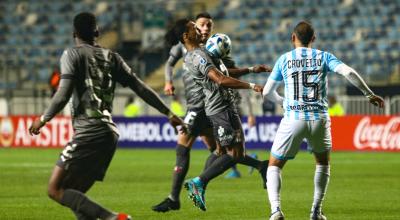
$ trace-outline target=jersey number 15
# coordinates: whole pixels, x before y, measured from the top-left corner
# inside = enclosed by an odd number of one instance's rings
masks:
[[[308,77],[314,75],[318,75],[318,70],[313,70],[311,71],[300,71],[302,72],[297,71],[292,73],[292,77],[294,81],[294,100],[299,100],[299,87],[301,86],[299,81],[300,73],[302,76],[302,87],[310,89],[307,93],[303,93],[302,97],[303,101],[311,102],[318,101],[319,87],[317,82],[310,82],[308,81]],[[313,94],[312,97],[309,97],[308,94],[311,94],[309,93]]]

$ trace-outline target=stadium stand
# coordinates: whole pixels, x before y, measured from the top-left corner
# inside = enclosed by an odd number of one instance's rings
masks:
[[[79,1],[49,1],[39,0],[16,1],[6,0],[0,2],[0,45],[0,93],[9,101],[19,94],[37,94],[44,97],[48,95],[48,79],[52,71],[58,64],[59,58],[64,48],[72,45],[72,28],[70,23],[75,13],[82,11],[94,11],[97,16],[103,37],[99,40],[102,45],[116,50],[129,61],[142,78],[148,78],[159,90],[163,84],[163,63],[167,56],[167,51],[163,46],[162,37],[167,26],[174,19],[193,15],[206,9],[214,16],[216,24],[215,32],[226,32],[233,41],[233,54],[238,66],[246,66],[258,63],[274,64],[278,55],[290,49],[290,31],[295,23],[304,19],[310,20],[317,29],[316,47],[332,52],[338,57],[360,72],[370,85],[387,85],[400,84],[400,13],[400,1],[394,0],[283,0],[279,1],[269,0],[225,0],[211,1],[207,0],[183,1],[138,0],[104,1],[91,0]],[[345,79],[335,74],[330,74],[329,83],[331,90],[338,94],[346,94]],[[259,76],[246,78],[262,84],[266,81],[266,76]],[[30,92],[16,92],[16,90],[29,90]]]

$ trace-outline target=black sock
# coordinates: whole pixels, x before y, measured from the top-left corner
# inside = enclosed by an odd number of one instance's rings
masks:
[[[78,220],[95,220],[98,218],[91,218],[81,213],[73,211],[77,219]]]
[[[236,164],[231,167],[231,169],[235,171],[238,171],[237,168]]]
[[[245,157],[244,157],[237,162],[240,164],[244,164],[242,165],[250,166],[257,169],[258,170],[260,169],[262,165],[262,161],[259,160],[249,156],[246,153]]]
[[[104,219],[108,217],[113,214],[109,211],[98,204],[92,201],[84,194],[76,190],[70,189],[66,189],[60,202],[63,205],[70,208],[72,211],[81,213],[87,216],[87,217],[96,219],[97,218]]]
[[[225,155],[220,156],[213,162],[209,168],[208,168],[199,176],[202,181],[205,185],[212,179],[216,177],[224,172],[237,162],[233,159],[233,157],[227,154],[223,154]]]
[[[217,153],[213,152],[209,155],[209,156],[206,161],[205,166],[203,170],[204,171],[211,166],[211,165],[219,156],[215,154]]]
[[[185,179],[187,172],[189,168],[190,156],[190,148],[182,146],[183,145],[177,145],[176,150],[176,164],[174,170],[173,176],[173,180],[171,194],[170,196],[172,197],[171,199],[175,201],[179,201],[179,197],[184,179]]]

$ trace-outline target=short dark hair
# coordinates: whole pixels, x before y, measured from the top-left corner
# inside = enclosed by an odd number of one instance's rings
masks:
[[[84,12],[77,14],[74,18],[73,24],[74,26],[74,30],[77,36],[83,40],[89,41],[94,39],[96,37],[97,33],[97,23],[95,15],[89,12]]]
[[[298,23],[294,29],[294,32],[297,37],[304,46],[308,45],[312,40],[314,36],[315,32],[313,27],[311,23],[307,21],[302,21]]]
[[[177,20],[167,32],[165,35],[165,40],[168,46],[172,46],[177,44],[179,41],[183,43],[183,35],[188,29],[187,25],[190,20],[185,18],[183,19],[181,19]]]
[[[205,18],[212,19],[211,15],[207,12],[202,12],[198,14],[197,14],[195,18],[195,20],[199,19],[200,18]]]

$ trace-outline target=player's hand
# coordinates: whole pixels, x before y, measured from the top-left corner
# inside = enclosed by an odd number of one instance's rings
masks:
[[[164,90],[165,94],[171,96],[175,95],[174,90],[175,92],[175,87],[174,87],[172,82],[168,81],[166,82],[165,83]]]
[[[270,66],[263,64],[262,65],[258,65],[254,66],[254,73],[270,72],[272,71],[272,68]]]
[[[178,128],[180,125],[179,131],[183,133],[187,133],[187,127],[183,120],[179,117],[174,114],[173,115],[169,117],[169,122],[174,128],[176,134],[178,134]]]
[[[29,132],[31,136],[40,134],[40,129],[46,124],[39,119],[41,118],[36,118],[32,124],[29,128]]]
[[[254,127],[256,124],[256,120],[254,116],[250,115],[249,115],[247,119],[247,123],[249,127]]]
[[[253,89],[255,92],[262,93],[263,91],[263,86],[257,85],[255,85]]]
[[[384,106],[384,101],[382,97],[375,95],[371,95],[366,98],[368,98],[370,103],[374,105],[380,107],[378,108],[383,108]]]

